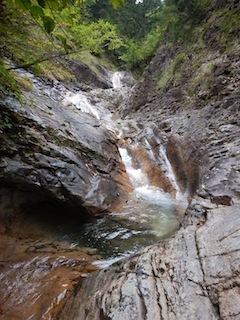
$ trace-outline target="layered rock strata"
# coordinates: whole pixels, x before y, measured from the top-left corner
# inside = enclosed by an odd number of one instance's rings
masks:
[[[97,273],[80,283],[65,305],[58,319],[99,319],[227,319],[238,319],[240,314],[239,305],[239,279],[240,263],[239,256],[240,248],[238,239],[240,227],[239,212],[240,208],[239,189],[240,174],[239,167],[240,160],[239,119],[240,102],[239,95],[234,95],[200,110],[190,111],[184,111],[164,119],[175,134],[170,133],[166,145],[171,159],[179,159],[178,163],[172,162],[179,184],[184,188],[189,187],[191,200],[183,220],[182,227],[172,239],[168,240],[147,248],[119,266]],[[160,128],[163,122],[159,119],[158,124]]]
[[[65,106],[50,97],[37,87],[32,92],[27,94],[27,100],[21,104],[10,98],[1,103],[2,132],[1,137],[1,163],[0,182],[2,186],[12,188],[19,189],[21,193],[30,191],[35,193],[35,198],[39,197],[39,202],[42,202],[44,197],[48,201],[56,201],[64,205],[77,214],[85,218],[87,214],[98,214],[109,209],[125,199],[129,190],[128,179],[113,137],[109,131],[100,125],[100,121],[88,114],[82,112],[72,105]],[[33,201],[33,196],[26,203]]]
[[[101,126],[100,121],[89,114],[82,112],[73,105],[64,105],[62,101],[67,89],[58,83],[52,86],[24,71],[23,75],[28,77],[34,88],[29,92],[25,92],[20,102],[13,98],[1,94],[0,136],[0,272],[1,287],[0,292],[0,319],[49,319],[53,317],[61,304],[79,280],[96,269],[92,264],[93,260],[100,259],[94,250],[82,248],[68,239],[64,240],[59,229],[64,224],[73,224],[80,229],[83,222],[119,207],[126,199],[131,188],[112,133]]]
[[[227,1],[218,7],[216,2],[215,14],[207,17],[206,24],[200,31],[202,35],[203,43],[196,43],[194,54],[182,46],[180,40],[174,48],[165,44],[159,48],[155,57],[150,64],[141,81],[135,87],[130,98],[120,113],[122,117],[129,120],[134,119],[138,124],[139,131],[131,136],[137,141],[146,134],[148,128],[152,123],[161,138],[182,193],[187,192],[189,204],[184,216],[180,230],[170,239],[147,248],[119,265],[97,273],[80,283],[63,308],[56,319],[119,319],[137,320],[160,319],[178,320],[187,319],[213,319],[236,320],[240,318],[240,309],[239,305],[240,293],[239,275],[240,271],[240,221],[239,217],[240,207],[239,189],[240,179],[240,145],[239,42],[236,37],[239,32],[239,26],[232,24],[232,32],[227,37],[219,31],[225,17],[239,12],[239,3],[235,1]]]

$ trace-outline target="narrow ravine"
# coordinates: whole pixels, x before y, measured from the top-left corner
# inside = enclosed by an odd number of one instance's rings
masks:
[[[25,92],[25,104],[13,104],[10,100],[10,105],[18,110],[19,129],[27,123],[28,135],[23,131],[16,134],[22,149],[16,160],[6,152],[6,162],[15,175],[20,173],[20,177],[24,182],[15,188],[7,182],[1,189],[1,195],[3,209],[14,207],[13,213],[6,215],[8,225],[0,224],[2,270],[0,275],[2,299],[0,305],[5,319],[51,319],[78,281],[98,269],[104,268],[131,256],[141,249],[155,243],[172,235],[179,227],[179,207],[183,198],[160,138],[149,128],[146,136],[137,123],[119,118],[116,112],[127,97],[130,87],[134,82],[126,72],[109,73],[113,88],[82,91],[65,87],[59,83],[51,85],[27,71],[19,69],[18,75],[31,81],[33,88],[32,92]],[[125,176],[121,186],[127,190],[116,196],[128,195],[123,205],[114,210],[100,213],[97,219],[86,217],[88,208],[92,209],[92,204],[105,207],[104,199],[111,199],[110,192],[115,192],[116,184],[111,191],[108,169],[122,159],[120,174]],[[91,163],[99,150],[106,156],[107,161]],[[80,200],[74,208],[76,195],[85,198],[87,207],[85,209]],[[115,148],[113,153],[108,154],[108,143]],[[141,131],[143,136],[141,140],[135,139]],[[88,162],[80,162],[83,153]],[[30,143],[27,153],[24,148]],[[98,170],[102,172],[103,176],[98,176]],[[72,201],[72,205],[67,205],[66,201]],[[21,299],[16,298],[21,291]],[[103,189],[102,194],[97,191]],[[103,141],[105,135],[109,136]]]
[[[151,151],[151,146],[146,138],[145,143],[149,150],[148,161],[157,156],[161,158],[166,176],[174,191],[172,196],[168,193],[164,192],[161,188],[153,184],[141,164],[141,159],[138,160],[127,151],[132,149],[132,155],[138,145],[131,146],[131,142],[127,142],[128,132],[134,129],[139,130],[136,124],[131,121],[130,126],[122,120],[117,118],[109,109],[109,101],[104,101],[107,92],[111,99],[111,95],[118,96],[127,95],[129,88],[124,83],[124,72],[115,72],[112,76],[113,89],[107,90],[96,90],[89,93],[67,93],[64,102],[67,106],[71,104],[83,112],[88,113],[100,121],[102,125],[113,134],[118,142],[120,155],[124,164],[131,183],[132,191],[129,195],[129,199],[119,212],[113,212],[104,217],[90,223],[84,225],[76,233],[70,230],[63,230],[75,245],[81,246],[85,245],[97,250],[97,253],[102,256],[102,260],[93,262],[100,267],[105,267],[135,253],[142,248],[157,242],[170,236],[178,229],[180,221],[178,214],[179,207],[184,205],[186,207],[187,203],[179,188],[170,163],[168,159],[164,148],[157,139],[159,152],[155,154]],[[97,104],[93,105],[90,101],[93,101],[95,96],[101,97]],[[123,147],[127,144],[127,148]]]

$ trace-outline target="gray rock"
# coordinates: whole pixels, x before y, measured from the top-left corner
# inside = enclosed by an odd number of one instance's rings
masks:
[[[30,190],[34,186],[40,193],[44,192],[46,198],[54,199],[68,205],[73,209],[79,206],[91,214],[98,214],[103,211],[107,211],[115,203],[120,203],[119,199],[124,202],[128,192],[128,179],[124,170],[119,153],[112,134],[101,126],[99,120],[88,114],[82,112],[73,106],[65,106],[41,92],[41,86],[37,87],[30,93],[26,93],[27,102],[21,104],[10,98],[1,101],[1,105],[3,117],[11,122],[12,126],[6,126],[1,137],[1,156],[0,183]]]
[[[148,138],[149,127],[166,147],[168,156],[182,192],[188,191],[189,205],[185,213],[180,230],[170,239],[145,249],[117,266],[102,270],[79,283],[76,289],[55,319],[89,320],[109,319],[116,320],[163,319],[174,320],[197,319],[201,320],[220,319],[240,319],[239,298],[240,249],[239,245],[240,227],[239,213],[240,209],[240,170],[239,166],[240,160],[240,120],[239,116],[240,104],[240,94],[227,85],[233,83],[239,87],[239,63],[237,67],[235,54],[221,55],[213,41],[214,33],[210,27],[205,36],[213,51],[201,63],[214,62],[218,66],[211,76],[212,89],[205,87],[204,80],[195,90],[193,96],[186,94],[191,90],[195,72],[188,60],[183,66],[180,79],[170,79],[163,88],[156,88],[156,81],[172,62],[175,56],[181,52],[181,47],[173,48],[169,46],[160,47],[140,82],[136,84],[129,99],[120,113],[128,122],[137,121],[137,127],[128,133],[131,142],[140,143],[144,148],[143,137]],[[154,153],[158,148],[152,137],[151,144]]]

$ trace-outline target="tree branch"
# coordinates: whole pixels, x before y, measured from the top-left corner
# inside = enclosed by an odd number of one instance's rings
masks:
[[[5,69],[8,70],[14,70],[24,68],[29,68],[31,66],[35,65],[35,64],[51,60],[55,58],[57,58],[71,54],[78,53],[79,51],[79,50],[77,51],[73,51],[69,52],[59,53],[55,55],[43,58],[40,58],[30,63],[27,63],[20,65]]]

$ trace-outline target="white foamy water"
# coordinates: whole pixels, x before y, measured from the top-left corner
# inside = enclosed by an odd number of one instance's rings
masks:
[[[175,231],[179,225],[179,220],[176,211],[175,205],[171,196],[159,188],[151,185],[145,173],[139,168],[134,168],[133,164],[133,160],[125,148],[119,148],[119,151],[134,189],[120,215],[124,214],[124,217],[141,225],[148,229],[158,238],[164,238]]]
[[[172,184],[176,191],[176,196],[175,196],[178,203],[179,208],[184,212],[188,205],[188,201],[187,199],[189,195],[189,192],[187,187],[186,190],[184,194],[183,195],[178,184],[176,180],[175,173],[174,175],[173,169],[169,160],[168,160],[165,148],[162,146],[160,146],[160,154],[165,162],[167,169],[167,176]]]
[[[149,182],[147,177],[145,173],[139,168],[138,169],[134,168],[132,161],[132,159],[125,148],[119,148],[119,150],[123,163],[125,164],[126,170],[128,174],[134,188],[141,186],[148,185]]]
[[[97,109],[93,106],[85,95],[81,93],[76,93],[68,92],[65,97],[64,101],[63,102],[66,106],[71,104],[75,106],[78,109],[85,113],[91,114],[93,116],[97,119],[99,120],[100,119],[100,115]]]
[[[152,186],[146,173],[139,167],[134,165],[140,161],[131,158],[131,144],[128,149],[122,148],[118,148],[133,187],[133,191],[120,212],[114,212],[110,215],[82,225],[78,225],[73,221],[69,221],[69,224],[65,223],[59,227],[59,238],[69,242],[71,246],[76,246],[92,248],[106,260],[95,261],[95,264],[102,268],[110,265],[136,252],[142,248],[155,243],[159,240],[165,238],[174,232],[178,228],[179,224],[175,206],[173,199],[159,188]],[[113,133],[118,140],[125,140],[129,133],[138,132],[139,127],[134,120],[129,120],[123,121],[119,118],[116,122],[112,118],[112,110],[111,106],[113,99],[108,97],[110,93],[125,95],[127,87],[125,82],[126,78],[124,72],[117,72],[112,75],[112,83],[114,90],[92,90],[89,92],[69,92],[65,95],[64,102],[66,106],[74,106],[82,112],[88,113],[99,120],[99,124],[103,125],[106,129]],[[166,170],[172,178],[173,184],[176,182],[169,162],[163,148],[162,153],[157,154],[156,150],[153,152],[150,144],[146,138],[144,142],[151,160],[155,160],[156,156],[160,156],[166,164]],[[149,135],[154,132],[148,132]]]
[[[180,189],[176,180],[175,175],[173,171],[173,169],[167,157],[166,151],[164,147],[162,146],[160,146],[160,155],[161,157],[164,161],[166,165],[167,169],[167,175],[169,179],[176,191],[176,199],[180,198],[181,193],[180,190]]]
[[[137,196],[143,200],[149,202],[147,203],[157,205],[161,206],[164,205],[169,206],[167,205],[172,204],[172,200],[170,196],[166,193],[161,190],[160,188],[153,186],[146,185],[146,186],[139,187],[134,190],[136,191],[134,191]]]
[[[112,78],[112,82],[114,90],[115,89],[121,88],[122,86],[123,73],[120,71],[116,72],[114,72]]]

